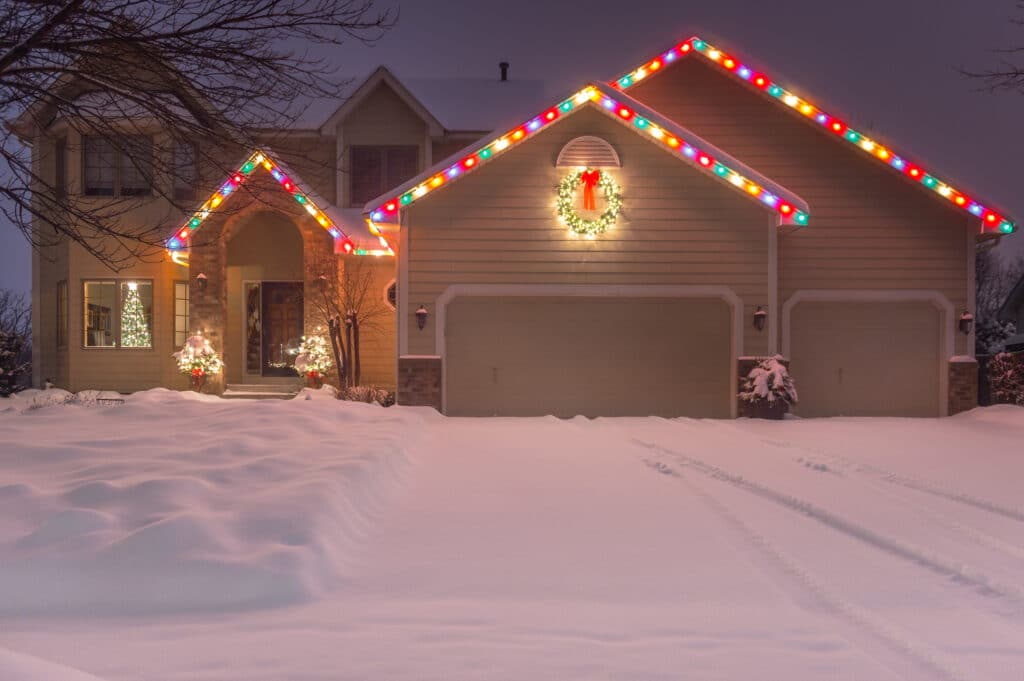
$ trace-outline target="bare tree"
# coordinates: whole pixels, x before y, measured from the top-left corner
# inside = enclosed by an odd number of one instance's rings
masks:
[[[336,47],[348,41],[373,42],[395,22],[391,10],[376,10],[372,0],[65,0],[58,2],[7,0],[0,5],[0,113],[9,125],[0,135],[0,211],[38,248],[69,238],[116,270],[160,251],[167,233],[177,227],[183,212],[195,209],[192,197],[183,198],[174,191],[174,178],[192,171],[175,162],[169,147],[175,139],[197,144],[200,166],[219,178],[232,171],[238,149],[250,149],[276,130],[285,130],[313,100],[340,97],[346,84],[336,59],[317,55],[337,53]],[[56,170],[60,164],[55,147],[36,144],[37,165],[25,140],[36,140],[60,120],[76,132],[105,140],[114,151],[95,160],[112,167],[116,157],[126,171],[145,179],[145,196],[127,194],[96,202],[68,192]],[[142,227],[119,218],[155,197],[166,201],[166,218]],[[159,129],[161,146],[138,143]]]
[[[0,396],[7,396],[25,387],[24,379],[28,376],[30,366],[29,359],[30,355],[31,311],[30,306],[25,296],[6,289],[0,289]]]
[[[319,290],[311,298],[317,315],[328,328],[337,371],[339,390],[361,386],[361,344],[364,339],[381,333],[385,330],[383,322],[391,313],[376,286],[376,279],[372,261],[366,257],[352,256],[338,257],[324,251],[314,258]]]
[[[1019,259],[1005,263],[993,249],[978,252],[975,263],[976,289],[976,353],[987,354],[1001,350],[1006,339],[1014,333],[1014,324],[998,320],[998,313],[1010,292],[1024,273],[1024,259]]]
[[[964,75],[977,79],[984,83],[987,88],[993,91],[1011,91],[1024,92],[1024,46],[997,49],[995,53],[998,57],[998,64],[991,68],[980,70],[963,70]],[[1011,23],[1024,29],[1024,0],[1019,0],[1015,3],[1018,15],[1010,19]]]

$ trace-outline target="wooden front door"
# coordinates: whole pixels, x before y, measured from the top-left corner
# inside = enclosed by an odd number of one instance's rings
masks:
[[[303,284],[299,282],[262,282],[262,355],[263,359],[262,372],[263,376],[295,376],[294,363],[303,332]]]

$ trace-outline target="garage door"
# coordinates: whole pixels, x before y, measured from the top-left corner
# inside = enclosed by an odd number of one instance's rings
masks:
[[[465,297],[455,299],[447,306],[445,368],[447,414],[459,416],[521,416],[532,415],[639,416],[643,415],[713,417],[730,417],[731,311],[725,302],[713,299]]]
[[[929,303],[805,302],[796,304],[791,315],[791,372],[801,399],[795,413],[804,416],[852,415],[939,416],[940,328],[941,312]]]

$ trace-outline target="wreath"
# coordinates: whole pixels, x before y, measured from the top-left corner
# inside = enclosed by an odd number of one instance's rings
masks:
[[[609,174],[599,170],[581,169],[568,174],[558,185],[557,209],[559,217],[576,235],[594,236],[603,233],[613,226],[621,212],[622,200],[619,188]],[[594,192],[595,186],[600,188],[606,202],[606,210],[595,219],[584,219],[575,209],[575,192],[582,184],[584,188],[584,208],[594,210]]]

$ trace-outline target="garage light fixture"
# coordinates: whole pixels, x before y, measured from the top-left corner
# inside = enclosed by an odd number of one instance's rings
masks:
[[[763,331],[766,323],[767,313],[762,306],[759,305],[753,315],[753,325],[758,332]]]
[[[961,333],[968,336],[971,332],[974,324],[974,315],[967,311],[964,311],[960,316],[958,325]]]
[[[415,312],[418,328],[422,331],[425,327],[429,314],[429,312],[425,306],[421,304]]]

